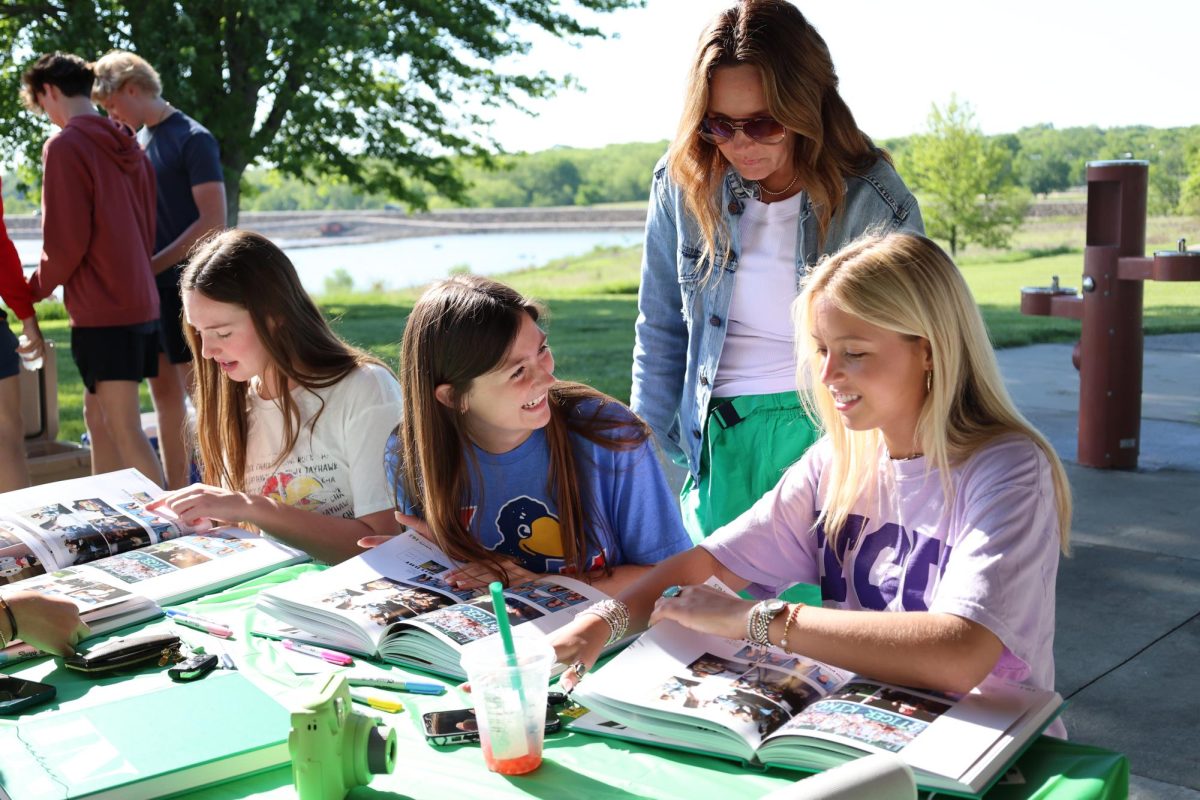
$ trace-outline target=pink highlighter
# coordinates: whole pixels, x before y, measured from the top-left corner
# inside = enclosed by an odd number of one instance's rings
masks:
[[[289,639],[283,639],[281,643],[288,650],[321,659],[329,663],[340,666],[350,666],[354,664],[353,658],[346,654],[326,649],[303,644]]]

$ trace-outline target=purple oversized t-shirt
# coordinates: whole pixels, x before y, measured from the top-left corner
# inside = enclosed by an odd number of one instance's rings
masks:
[[[875,497],[858,501],[836,546],[831,546],[822,528],[812,529],[829,486],[824,474],[833,450],[825,438],[784,474],[779,484],[739,518],[718,530],[701,545],[737,576],[778,592],[797,582],[820,584],[824,607],[861,610],[928,611],[952,614],[975,621],[995,633],[1005,648],[992,674],[1045,689],[1054,689],[1053,645],[1056,577],[1059,554],[1058,522],[1051,468],[1043,452],[1028,437],[1013,435],[993,441],[951,471],[954,502],[947,508],[941,476],[922,459],[893,461],[881,450]],[[1063,736],[1061,722],[1049,731]]]

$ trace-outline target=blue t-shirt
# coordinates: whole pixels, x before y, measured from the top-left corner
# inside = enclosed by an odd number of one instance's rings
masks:
[[[200,216],[192,194],[192,187],[200,184],[225,180],[217,141],[207,129],[181,111],[176,111],[157,125],[139,132],[139,141],[145,148],[155,170],[157,190],[155,252],[159,252],[171,243]],[[168,270],[160,274],[159,278],[177,279],[176,271]]]
[[[601,547],[589,553],[588,569],[627,564],[653,564],[692,546],[683,526],[677,500],[669,488],[649,439],[633,450],[611,450],[572,433],[572,439],[585,514]],[[471,497],[462,510],[468,526],[485,548],[517,559],[524,568],[535,573],[574,572],[565,562],[554,491],[549,482],[550,456],[545,430],[540,428],[516,449],[499,455],[473,448],[480,469],[472,483]],[[387,468],[389,480],[397,487],[398,505],[406,514],[417,513],[396,482],[395,433],[388,446]],[[596,402],[584,401],[575,411],[590,416]],[[608,406],[629,414],[622,406]]]

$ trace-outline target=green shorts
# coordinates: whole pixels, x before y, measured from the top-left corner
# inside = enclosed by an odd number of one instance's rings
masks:
[[[694,542],[698,542],[742,513],[778,483],[785,470],[799,459],[820,436],[817,426],[806,414],[795,391],[713,399],[705,422],[699,481],[689,475],[681,491],[680,502],[685,526]]]

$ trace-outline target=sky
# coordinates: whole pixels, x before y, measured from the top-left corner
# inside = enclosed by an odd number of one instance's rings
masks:
[[[978,125],[988,134],[1010,133],[1029,125],[1051,123],[1057,128],[1088,125],[1173,127],[1200,124],[1200,60],[1196,55],[1196,36],[1200,29],[1200,3],[1196,0],[1141,0],[1137,2],[1066,0],[905,0],[824,0],[796,3],[827,43],[841,82],[841,92],[863,130],[877,140],[924,131],[932,104],[944,107],[953,94],[973,107]],[[686,70],[700,33],[714,13],[729,5],[729,0],[648,0],[646,8],[586,17],[614,37],[605,41],[590,39],[573,48],[550,37],[534,38],[534,48],[520,64],[558,74],[567,69],[587,91],[567,91],[531,106],[539,114],[533,120],[515,112],[498,113],[490,133],[509,151],[536,151],[556,146],[597,147],[612,143],[671,139],[682,103]]]

